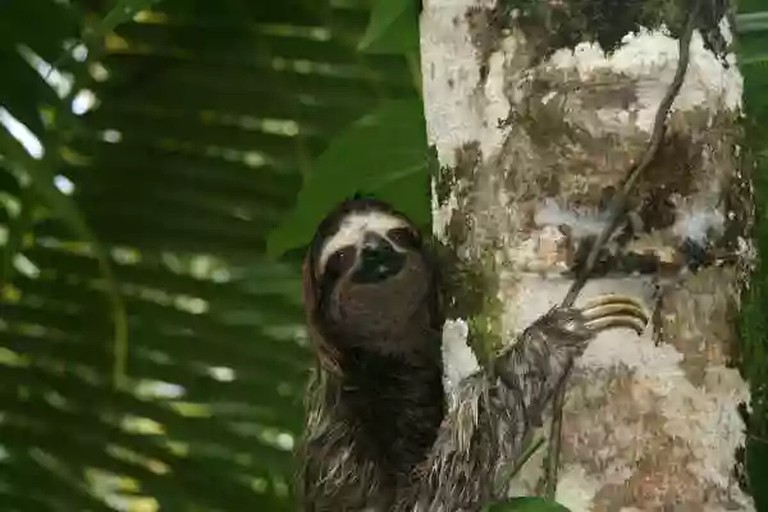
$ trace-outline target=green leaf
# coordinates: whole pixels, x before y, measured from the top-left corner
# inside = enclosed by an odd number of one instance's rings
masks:
[[[8,238],[2,250],[2,266],[0,270],[0,289],[7,285],[12,279],[14,272],[14,260],[17,254],[20,253],[24,242],[24,238],[28,233],[32,223],[32,211],[34,207],[34,200],[29,186],[23,187],[19,198],[19,212],[8,222]]]
[[[742,68],[744,73],[748,72],[747,66],[752,65],[764,65],[768,60],[768,28],[762,30],[745,33],[739,37],[737,47],[738,63]],[[764,71],[759,71],[755,79],[763,79]],[[754,100],[759,98],[751,98],[747,95],[748,99]]]
[[[266,235],[289,214],[312,163],[342,129],[383,103],[416,96],[405,58],[361,55],[355,47],[369,20],[369,1],[289,0],[285,2],[166,0],[151,7],[152,17],[134,16],[151,2],[63,2],[59,0],[0,0],[0,51],[0,69],[9,70],[0,88],[0,104],[39,138],[46,158],[35,160],[14,142],[0,141],[0,187],[11,208],[0,207],[0,223],[9,233],[5,256],[25,258],[0,295],[3,329],[0,333],[0,436],[0,510],[266,510],[276,512],[295,510],[290,482],[296,469],[291,447],[301,434],[303,386],[313,359],[302,329],[301,280],[298,262],[265,262]],[[390,196],[412,215],[428,217],[426,179],[409,172],[380,176],[372,158],[365,162],[372,177],[354,188]],[[114,366],[108,284],[100,265],[109,262],[130,327],[130,351],[123,354],[128,376],[119,390],[110,385]],[[63,100],[16,51],[21,43],[51,63],[75,40],[88,37],[97,51],[83,52],[79,46],[66,54],[78,61],[57,70],[73,84]],[[401,144],[412,133],[425,144],[419,103],[396,138],[379,137],[381,145]],[[66,177],[73,190],[63,195],[51,183]],[[14,215],[16,201],[31,218]],[[97,237],[101,250],[95,253],[91,237]]]
[[[91,243],[95,251],[101,272],[107,282],[107,291],[114,323],[114,347],[113,382],[116,387],[124,380],[127,349],[127,322],[125,309],[114,278],[109,258],[104,249],[93,234],[74,200],[61,192],[54,184],[54,174],[51,169],[52,165],[51,157],[46,156],[44,160],[38,160],[30,157],[19,141],[4,129],[0,133],[0,154],[5,156],[10,164],[29,174],[32,190],[38,198],[58,215],[78,234]]]
[[[760,483],[768,482],[768,439],[764,439],[752,436],[749,436],[747,443],[747,468],[749,476],[750,486],[750,490],[754,498],[757,510],[764,510],[768,509],[768,488]]]
[[[418,15],[415,0],[377,0],[374,5],[366,31],[358,45],[358,50],[369,53],[377,53],[381,54],[392,53],[409,53],[419,48],[418,21]]]
[[[72,50],[81,42],[87,46],[91,47],[101,40],[118,26],[133,19],[135,15],[141,11],[149,8],[162,0],[118,0],[112,9],[102,19],[93,26],[87,28],[83,33],[82,40],[69,43],[61,53],[59,57],[52,66],[52,69],[61,67],[73,59]]]
[[[742,34],[751,32],[768,30],[768,11],[760,11],[762,12],[757,12],[738,14],[735,19],[736,29],[737,33]]]
[[[497,503],[491,505],[486,508],[486,512],[569,512],[569,509],[559,504],[536,497],[520,497]]]
[[[763,10],[765,6],[765,0],[740,0],[738,3],[738,14],[756,12]]]
[[[87,31],[86,40],[91,41],[99,39],[103,37],[121,24],[126,22],[132,20],[135,15],[141,11],[149,8],[162,0],[118,0],[114,6],[101,21]]]
[[[335,205],[357,193],[367,193],[377,196],[380,191],[394,207],[409,212],[423,222],[427,216],[423,205],[427,204],[427,173],[429,158],[421,103],[417,100],[403,100],[385,103],[372,113],[359,120],[335,138],[315,162],[299,194],[295,208],[283,223],[269,235],[267,252],[274,257],[307,243],[319,222]],[[397,192],[392,186],[411,187]]]
[[[396,177],[367,192],[371,195],[396,207],[400,212],[404,214],[416,225],[425,230],[429,227],[431,220],[429,177],[428,172],[412,172],[400,177]]]

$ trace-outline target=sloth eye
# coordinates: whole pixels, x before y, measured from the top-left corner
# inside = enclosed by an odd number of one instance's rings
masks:
[[[354,246],[345,246],[332,254],[327,261],[325,268],[325,271],[328,276],[335,277],[339,277],[349,270],[354,265],[356,256],[356,250]]]
[[[397,227],[389,230],[386,235],[388,239],[402,249],[416,249],[420,246],[418,234],[412,229],[407,227]]]

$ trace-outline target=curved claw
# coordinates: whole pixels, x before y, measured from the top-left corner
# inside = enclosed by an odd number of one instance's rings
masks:
[[[622,295],[608,294],[590,299],[584,307],[580,310],[585,320],[585,327],[596,333],[600,331],[618,327],[625,327],[635,330],[638,335],[642,333],[648,322],[649,318],[642,304],[632,297]]]

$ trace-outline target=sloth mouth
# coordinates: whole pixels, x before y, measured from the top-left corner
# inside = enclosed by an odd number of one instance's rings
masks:
[[[374,235],[367,236],[359,255],[359,262],[357,268],[352,276],[351,280],[356,283],[375,283],[383,281],[398,274],[402,269],[405,263],[406,255],[396,250],[389,241],[381,237]]]

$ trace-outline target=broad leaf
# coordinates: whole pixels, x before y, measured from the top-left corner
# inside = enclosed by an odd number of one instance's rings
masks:
[[[317,158],[299,194],[295,208],[287,218],[269,237],[268,252],[275,256],[305,244],[309,241],[318,223],[337,203],[358,193],[377,195],[380,191],[394,206],[410,213],[423,222],[428,186],[426,178],[429,160],[426,142],[425,124],[420,102],[412,99],[383,104],[370,114],[360,119],[334,139],[324,153]],[[393,186],[402,187],[403,195],[393,194]],[[419,205],[419,197],[425,201]]]
[[[365,33],[358,45],[359,50],[370,53],[408,53],[418,50],[419,45],[418,28],[418,15],[416,11],[417,0],[376,0],[373,7],[369,23]]]
[[[542,498],[534,497],[518,497],[502,502],[493,504],[485,508],[486,512],[569,512],[569,509],[557,503],[548,501]]]

